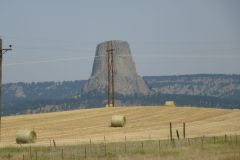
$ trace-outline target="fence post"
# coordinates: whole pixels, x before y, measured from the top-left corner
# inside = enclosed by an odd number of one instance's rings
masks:
[[[30,155],[30,159],[32,160],[32,153],[31,144],[29,149]]]
[[[64,159],[64,157],[63,148],[61,153],[63,154],[61,154],[62,160]]]
[[[85,160],[87,159],[87,151],[85,146],[85,150],[84,155]]]
[[[176,147],[176,143],[174,137],[173,140],[172,146],[173,148]]]
[[[10,160],[11,156],[10,157],[10,153],[8,153],[8,160]]]
[[[50,143],[52,143],[50,138],[49,137],[50,147],[51,149],[52,144]]]
[[[178,140],[180,139],[178,130],[176,130],[176,132]]]
[[[106,142],[104,146],[105,150],[105,158],[107,155],[107,147]]]
[[[213,139],[214,137],[214,143],[215,145],[216,138],[214,135]]]
[[[237,135],[235,135],[235,139],[236,145],[238,143],[238,139]]]
[[[171,142],[173,140],[172,137],[172,125],[170,121],[170,136]]]
[[[92,147],[92,142],[90,137],[89,145],[90,149],[89,147],[90,153],[91,155]]]
[[[107,156],[107,152],[106,143],[106,138],[104,134],[104,146],[105,158]]]
[[[204,137],[205,136],[201,137],[201,141],[202,143],[201,142],[203,148],[204,141]]]
[[[127,152],[127,148],[126,139],[126,135],[125,137],[125,153]]]
[[[23,153],[23,160],[25,160],[25,157]]]
[[[57,145],[56,147],[56,143],[54,139],[53,140],[53,145],[56,150]]]
[[[38,159],[38,155],[36,150],[35,160],[36,159],[37,160]]]
[[[186,138],[185,131],[185,122],[183,122],[183,138],[185,139]]]
[[[225,139],[224,140],[226,144],[227,139],[227,135],[225,133]]]
[[[160,146],[161,148],[160,139],[158,142],[159,154],[160,152]]]
[[[143,141],[141,142],[142,150],[142,154],[144,152]]]

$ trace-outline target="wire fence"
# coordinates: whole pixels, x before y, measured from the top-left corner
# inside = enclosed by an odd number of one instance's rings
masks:
[[[177,139],[167,140],[150,140],[128,141],[125,136],[125,141],[119,142],[111,142],[109,141],[97,142],[90,140],[88,144],[72,145],[64,145],[58,146],[54,140],[50,141],[49,146],[41,146],[23,145],[16,147],[9,147],[1,148],[0,153],[0,159],[3,160],[58,160],[95,159],[104,159],[121,156],[129,156],[137,154],[141,155],[145,155],[152,154],[150,155],[160,156],[166,154],[173,154],[178,153],[179,149],[183,149],[190,146],[197,146],[203,148],[209,145],[227,145],[232,146],[232,148],[236,147],[240,148],[239,135],[224,135],[222,136],[217,136],[205,137],[205,136],[194,138]],[[240,151],[239,156],[240,158]]]

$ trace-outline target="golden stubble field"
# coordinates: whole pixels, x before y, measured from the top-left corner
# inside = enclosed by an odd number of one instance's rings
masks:
[[[173,134],[176,138],[176,129],[180,132],[180,136],[182,136],[182,123],[186,122],[186,136],[191,137],[208,136],[230,134],[234,135],[236,134],[240,135],[240,110],[236,109],[232,110],[188,107],[180,107],[172,108],[147,106],[143,107],[138,106],[136,107],[122,107],[110,108],[88,109],[83,109],[70,111],[38,114],[3,117],[2,120],[2,133],[0,146],[12,146],[16,145],[15,140],[15,135],[18,129],[34,129],[37,133],[38,137],[36,145],[49,145],[50,139],[54,139],[58,145],[76,144],[83,143],[89,143],[91,138],[92,143],[102,142],[104,139],[108,142],[117,141],[124,141],[126,136],[127,140],[165,139],[169,139],[169,122],[172,122],[173,128]],[[127,119],[127,123],[125,127],[121,128],[110,128],[111,116],[116,114],[126,115]]]

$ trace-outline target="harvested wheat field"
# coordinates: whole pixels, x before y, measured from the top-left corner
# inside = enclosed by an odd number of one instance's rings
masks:
[[[83,109],[70,111],[38,114],[3,117],[2,122],[2,139],[1,146],[9,146],[16,145],[15,138],[17,130],[26,129],[34,129],[37,133],[37,142],[33,145],[49,145],[49,140],[54,139],[58,145],[85,143],[89,143],[90,139],[94,143],[101,142],[105,139],[107,142],[118,141],[124,141],[126,136],[127,140],[165,139],[169,139],[169,122],[172,122],[174,136],[176,139],[176,128],[182,137],[182,123],[186,122],[186,137],[193,137],[231,134],[233,135],[240,134],[240,110],[213,109],[205,108],[181,107],[172,108],[162,107],[122,107],[110,108],[88,109]],[[110,127],[111,123],[111,117],[116,114],[126,115],[127,122],[125,127]]]

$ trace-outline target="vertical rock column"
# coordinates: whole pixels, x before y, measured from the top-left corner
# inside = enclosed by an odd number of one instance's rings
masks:
[[[137,74],[135,64],[132,58],[130,48],[128,42],[124,41],[116,40],[112,40],[113,47],[114,51],[113,53],[114,57],[114,77],[115,89],[115,93],[123,95],[146,95],[150,93],[150,90],[143,79]],[[108,41],[101,43],[97,46],[96,51],[93,67],[91,77],[85,85],[83,90],[84,94],[91,93],[107,93],[108,77],[107,69],[108,65],[107,56],[107,51]]]

